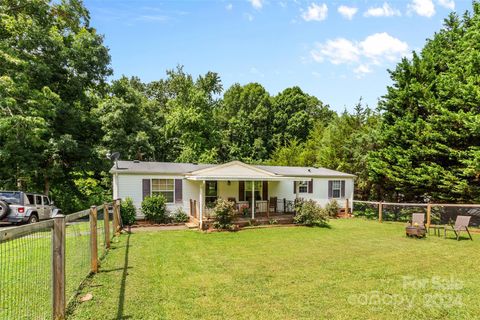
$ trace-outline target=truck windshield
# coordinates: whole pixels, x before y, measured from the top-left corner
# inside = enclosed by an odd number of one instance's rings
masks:
[[[8,192],[0,191],[0,200],[7,202],[9,204],[20,204],[20,192]]]

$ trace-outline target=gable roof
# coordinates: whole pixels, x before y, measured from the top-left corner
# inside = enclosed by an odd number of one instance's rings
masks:
[[[249,173],[253,178],[255,172],[259,173],[258,177],[270,177],[274,178],[291,177],[330,177],[351,178],[355,177],[355,175],[324,168],[305,167],[283,166],[249,165],[239,161],[234,161],[223,164],[204,164],[184,163],[160,162],[125,161],[117,161],[118,169],[115,165],[111,168],[110,173],[129,174],[173,174],[202,177],[209,176],[211,177],[220,175],[227,176],[224,169],[233,168],[237,168],[241,167],[245,169],[244,173]],[[228,177],[232,177],[229,173]]]
[[[219,165],[207,168],[198,170],[187,174],[187,178],[193,180],[200,180],[211,179],[222,180],[243,179],[247,180],[254,179],[260,179],[267,180],[275,178],[279,178],[277,174],[271,172],[260,168],[257,166],[246,164],[242,162],[238,161],[233,161]]]

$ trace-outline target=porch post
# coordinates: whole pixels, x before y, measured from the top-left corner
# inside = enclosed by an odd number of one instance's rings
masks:
[[[252,181],[252,219],[255,219],[255,181]]]
[[[205,181],[202,181],[200,185],[199,192],[199,208],[200,210],[199,214],[200,228],[203,228],[203,224],[204,206],[204,197],[203,192],[205,184]]]

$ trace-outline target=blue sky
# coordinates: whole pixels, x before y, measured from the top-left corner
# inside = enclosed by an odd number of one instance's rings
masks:
[[[463,12],[471,9],[471,1],[439,0],[368,1],[269,1],[265,0],[223,1],[83,0],[91,15],[91,25],[105,36],[105,42],[110,50],[115,79],[122,75],[137,76],[147,82],[165,77],[165,70],[174,68],[178,64],[184,65],[187,72],[196,75],[211,71],[219,72],[225,89],[234,83],[260,82],[272,95],[290,86],[298,85],[306,92],[316,96],[337,111],[350,110],[360,97],[372,107],[376,107],[378,99],[384,94],[390,81],[387,69],[394,67],[401,57],[423,47],[425,40],[441,28],[443,20],[451,11]]]

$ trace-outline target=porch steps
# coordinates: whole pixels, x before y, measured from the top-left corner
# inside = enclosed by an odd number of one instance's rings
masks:
[[[185,226],[189,229],[198,229],[199,226],[198,223],[192,222],[189,222],[185,223]]]

